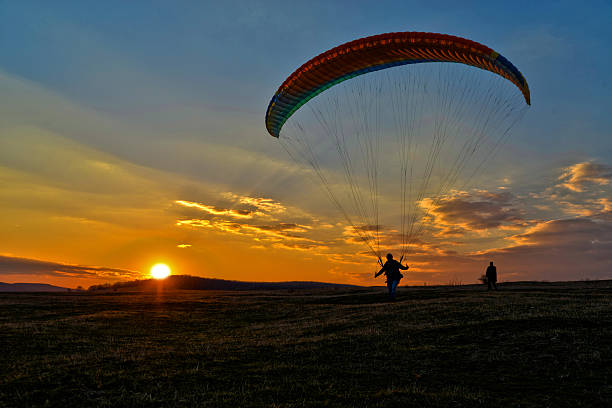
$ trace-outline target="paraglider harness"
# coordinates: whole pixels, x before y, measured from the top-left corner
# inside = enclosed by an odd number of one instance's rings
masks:
[[[404,276],[398,269],[398,272],[400,272],[396,275],[398,283],[399,283]],[[379,255],[378,260],[380,265],[384,268],[384,265]],[[400,264],[400,266],[404,256],[403,254],[400,259],[399,264]],[[385,282],[389,283],[389,276],[390,275],[386,274],[387,278],[387,281]]]

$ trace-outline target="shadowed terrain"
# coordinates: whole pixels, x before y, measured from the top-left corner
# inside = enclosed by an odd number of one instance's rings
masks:
[[[487,292],[478,286],[400,288],[397,303],[387,303],[383,288],[336,289],[254,292],[174,291],[144,293],[0,294],[0,343],[4,346],[0,366],[0,407],[39,406],[71,406],[334,407],[458,406],[582,407],[612,405],[612,281],[553,284],[502,284],[500,292]]]
[[[0,292],[66,292],[70,291],[70,289],[63,287],[56,286],[47,284],[35,283],[8,283],[0,282]]]

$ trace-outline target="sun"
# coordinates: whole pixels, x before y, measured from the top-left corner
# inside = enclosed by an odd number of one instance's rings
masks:
[[[162,263],[158,263],[153,266],[150,271],[151,276],[156,279],[163,279],[167,277],[171,274],[171,270],[170,269],[167,265]]]

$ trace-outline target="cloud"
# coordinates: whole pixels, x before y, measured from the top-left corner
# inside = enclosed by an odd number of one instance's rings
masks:
[[[280,203],[270,198],[243,196],[229,192],[220,194],[228,205],[223,206],[211,205],[193,201],[183,200],[175,200],[175,203],[183,207],[195,209],[210,215],[224,217],[239,219],[251,219],[257,217],[268,217],[284,213],[287,208]]]
[[[541,222],[530,228],[525,232],[511,237],[512,245],[507,247],[469,254],[463,257],[469,262],[478,260],[482,262],[493,260],[502,265],[507,274],[506,278],[540,280],[571,280],[583,278],[600,279],[612,278],[612,224],[612,212],[594,216]]]
[[[317,250],[318,251],[328,249],[328,247],[320,243],[312,243],[308,242],[304,243],[294,243],[279,242],[271,245],[275,248],[294,250],[309,252],[313,250]],[[317,254],[316,252],[313,254]]]
[[[344,227],[342,234],[344,237],[344,242],[348,244],[375,245],[380,242],[385,232],[385,227],[381,225],[364,225],[358,226],[350,225]]]
[[[356,245],[364,249],[359,255],[366,255],[371,261],[372,251],[365,251],[364,245],[368,245],[375,249],[379,249],[384,252],[392,252],[390,253],[403,252],[410,254],[427,253],[437,250],[437,246],[432,243],[425,242],[420,238],[413,234],[408,233],[404,234],[394,229],[387,228],[383,226],[369,225],[363,226],[346,226],[342,232],[343,238],[343,243],[351,245]],[[371,232],[365,235],[364,231]]]
[[[250,210],[246,209],[242,209],[237,210],[231,209],[226,209],[194,202],[182,200],[176,200],[175,203],[185,207],[198,209],[212,215],[217,215],[228,216],[234,218],[241,218],[248,219],[253,217],[256,213]]]
[[[243,196],[229,192],[223,194],[223,196],[235,202],[242,204],[251,206],[260,210],[266,213],[282,213],[286,211],[286,207],[280,203],[272,199],[268,198],[257,197]]]
[[[314,245],[317,241],[307,237],[297,234],[309,232],[311,227],[294,223],[279,223],[267,225],[254,225],[224,220],[212,219],[214,220],[198,219],[178,220],[176,226],[190,226],[200,228],[208,228],[215,229],[219,231],[248,236],[255,238],[261,241],[279,241],[284,240],[310,242]]]
[[[612,273],[612,212],[594,216],[563,220],[542,221],[530,227],[524,232],[511,237],[509,246],[487,250],[461,253],[450,250],[441,250],[411,254],[404,260],[412,267],[405,274],[407,282],[419,283],[424,281],[442,283],[454,282],[473,283],[483,273],[489,261],[494,261],[498,267],[500,279],[504,281],[531,280],[543,280],[612,279]]]
[[[435,199],[425,198],[418,204],[427,212],[424,221],[440,230],[439,235],[444,236],[460,236],[472,231],[480,231],[500,228],[504,229],[521,227],[526,224],[521,211],[515,207],[513,194],[507,191],[497,192],[478,191],[474,193],[462,192],[454,192],[447,196]]]
[[[6,256],[0,255],[0,275],[41,275],[76,278],[94,278],[117,279],[137,278],[142,276],[140,272],[123,269],[95,266],[75,265],[25,258]]]
[[[599,200],[596,201],[584,199],[579,203],[575,203],[567,200],[559,201],[558,203],[564,213],[568,215],[584,217],[593,215],[598,213]]]
[[[313,218],[297,208],[289,208],[274,199],[263,197],[255,197],[227,192],[220,195],[225,201],[226,206],[216,206],[185,200],[178,200],[174,202],[183,207],[190,208],[203,212],[207,215],[180,219],[176,221],[176,225],[180,227],[188,226],[248,237],[253,240],[256,248],[273,248],[302,251],[310,251],[314,254],[322,255],[324,250],[329,248],[329,244],[322,236],[329,233],[335,226],[323,222],[321,228],[322,234],[315,230],[309,223],[319,224]],[[278,218],[289,220],[301,219],[306,222],[286,222]]]
[[[306,232],[311,229],[311,227],[294,223],[279,223],[271,225],[257,225],[253,226],[249,225],[250,228],[254,228],[258,230],[273,232]]]
[[[602,242],[608,241],[612,243],[612,213],[606,213],[588,217],[541,222],[530,228],[524,233],[513,236],[511,239],[516,242],[525,245],[553,245],[557,248],[571,246],[578,244],[590,244],[595,241]]]
[[[604,213],[607,212],[612,212],[612,199],[608,198],[601,198],[596,201],[598,203],[597,204],[601,205],[602,209],[601,211]]]
[[[557,183],[548,187],[541,194],[532,193],[531,198],[548,200],[547,211],[553,218],[560,210],[564,215],[584,217],[612,210],[611,202],[609,198],[612,194],[612,166],[590,160],[574,164],[561,169],[561,174],[557,179]]]
[[[588,161],[575,164],[563,169],[563,174],[558,178],[562,182],[560,186],[564,187],[574,192],[583,192],[586,186],[590,184],[604,185],[608,185],[612,179],[612,167],[592,161]]]

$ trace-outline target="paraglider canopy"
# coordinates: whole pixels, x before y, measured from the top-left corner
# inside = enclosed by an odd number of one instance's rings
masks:
[[[509,80],[517,86],[523,94],[526,103],[530,105],[530,95],[527,82],[519,70],[508,60],[498,53],[479,43],[459,37],[444,34],[417,32],[399,32],[382,34],[355,40],[335,47],[309,60],[289,76],[278,89],[269,104],[266,115],[266,127],[271,136],[279,137],[282,126],[293,113],[312,98],[329,88],[348,79],[371,72],[401,65],[430,62],[455,62],[473,66],[493,72]]]

